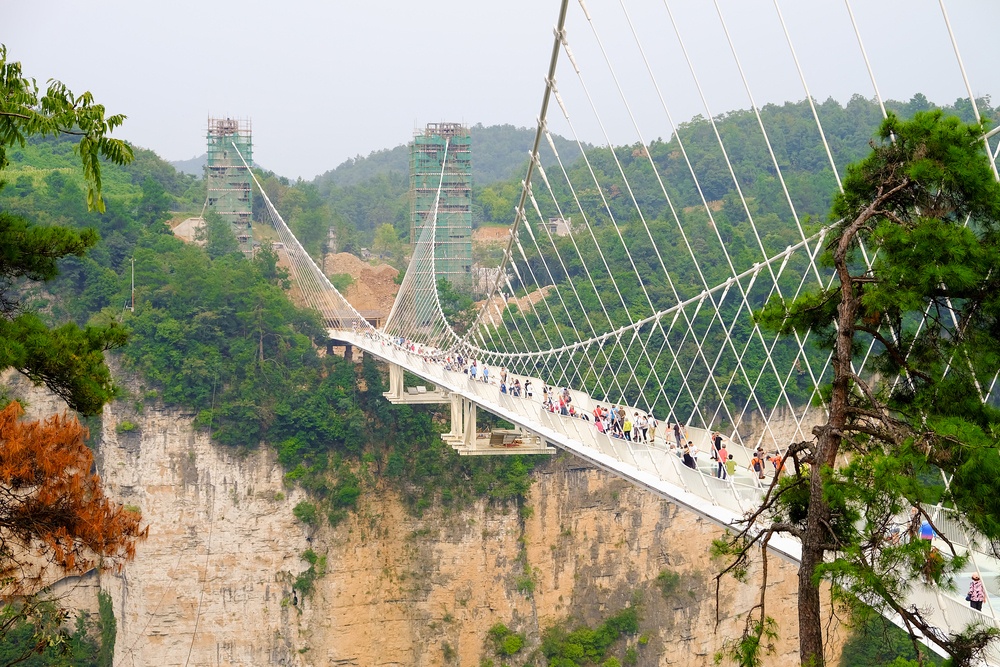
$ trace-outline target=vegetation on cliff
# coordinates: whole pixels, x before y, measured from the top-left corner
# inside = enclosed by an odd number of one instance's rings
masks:
[[[135,556],[135,543],[147,536],[140,515],[105,498],[99,478],[93,471],[93,455],[84,443],[85,431],[74,416],[56,415],[42,421],[22,421],[23,409],[18,402],[9,402],[0,412],[0,593],[5,603],[0,608],[0,638],[11,664],[31,658],[31,654],[64,643],[68,650],[87,651],[83,620],[69,640],[59,627],[64,618],[55,605],[36,595],[43,582],[58,574],[80,574],[96,567],[117,568]],[[34,224],[2,207],[0,211],[0,372],[12,368],[62,398],[72,408],[85,415],[97,414],[117,393],[103,354],[126,343],[125,331],[115,322],[80,327],[71,322],[52,328],[31,307],[25,290],[56,277],[60,258],[71,256],[82,257],[99,239],[93,231]],[[129,145],[108,135],[124,121],[123,115],[106,116],[104,106],[95,103],[89,92],[78,96],[55,80],[41,94],[34,79],[23,76],[19,62],[8,62],[6,48],[0,44],[0,172],[10,165],[10,148],[24,145],[33,136],[71,137],[79,164],[73,171],[80,174],[88,210],[105,211],[102,195],[102,161],[124,166],[134,157]]]

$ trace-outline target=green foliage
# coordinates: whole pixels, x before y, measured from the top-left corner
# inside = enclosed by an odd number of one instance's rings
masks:
[[[597,628],[592,630],[583,625],[570,633],[560,625],[553,626],[543,631],[541,651],[548,661],[549,667],[573,667],[599,663],[607,658],[607,653],[615,642],[624,636],[637,634],[639,630],[639,619],[637,606],[633,605],[609,617]],[[625,664],[635,664],[628,662],[630,653],[625,653]]]
[[[457,650],[448,642],[446,641],[442,643],[443,658],[447,662],[451,662],[457,658]]]
[[[843,648],[840,667],[906,667],[916,664],[917,655],[912,643],[904,631],[869,609],[866,613],[862,614],[852,633]],[[945,662],[934,654],[925,650],[922,657],[926,664],[941,665]]]
[[[532,595],[535,589],[536,584],[534,578],[530,572],[528,572],[523,575],[518,577],[515,582],[515,589],[520,593],[526,596]]]
[[[338,273],[330,276],[329,277],[331,283],[336,289],[342,293],[346,291],[354,281],[351,275],[346,273]]]
[[[101,159],[120,165],[128,164],[133,158],[132,148],[123,141],[107,136],[124,122],[125,115],[106,116],[104,106],[96,103],[89,92],[76,96],[60,81],[50,80],[44,94],[40,94],[36,81],[23,75],[20,62],[8,62],[6,46],[0,44],[0,172],[9,165],[8,148],[13,145],[23,146],[29,137],[71,134],[79,138],[76,148],[87,189],[86,201],[89,209],[103,211]]]
[[[579,234],[549,240],[540,226],[533,230],[547,253],[558,251],[564,261],[545,265],[532,243],[515,254],[511,280],[517,297],[550,285],[558,286],[563,296],[553,294],[531,311],[508,308],[502,326],[489,332],[498,346],[540,348],[573,335],[571,325],[585,322],[596,331],[610,331],[696,296],[705,286],[720,284],[734,270],[739,273],[801,241],[797,221],[809,234],[828,213],[837,183],[830,165],[816,149],[818,139],[809,103],[803,102],[765,106],[760,112],[782,171],[783,183],[766,157],[768,149],[754,111],[731,111],[713,120],[726,142],[727,156],[721,152],[712,122],[700,117],[680,126],[675,136],[647,144],[589,150],[588,163],[567,164],[567,174],[589,224],[586,232],[578,213],[574,215]],[[775,405],[787,395],[794,404],[806,404],[814,394],[813,380],[806,371],[790,376],[786,385],[767,375],[748,379],[744,371],[774,365],[779,368],[804,367],[803,353],[794,337],[780,338],[773,347],[764,345],[749,322],[737,322],[730,332],[713,326],[714,310],[694,312],[687,327],[664,333],[652,325],[637,332],[647,345],[673,351],[654,360],[644,359],[640,348],[624,351],[611,344],[573,353],[571,363],[538,370],[553,384],[585,387],[595,396],[620,386],[630,405],[655,404],[659,392],[678,397],[672,408],[678,418],[695,413],[741,412],[743,405]],[[855,96],[845,107],[830,99],[820,107],[829,136],[834,136],[838,167],[865,157],[869,141],[882,118],[876,102]],[[674,363],[689,370],[686,382],[711,383],[710,371],[697,362],[703,349],[715,360],[711,373],[727,390],[729,406],[706,403],[707,397],[686,397],[681,376],[670,371]],[[484,211],[496,211],[509,224],[520,181],[489,184],[475,199]],[[776,287],[784,294],[796,294],[807,266],[803,257],[791,258]],[[752,309],[762,308],[774,286],[760,281],[745,295]],[[606,368],[621,369],[616,379],[604,371],[586,372],[587,360],[607,354]],[[888,102],[905,116],[930,105],[919,95],[908,103]],[[665,380],[665,385],[635,382],[626,369],[637,369]],[[825,354],[809,345],[803,352],[813,368],[823,367]],[[720,314],[725,321],[735,318],[738,306],[723,299]],[[731,356],[716,352],[731,344],[742,353],[742,369]],[[552,202],[540,202],[542,220],[560,214]],[[573,199],[566,183],[552,183],[557,198]],[[727,159],[738,177],[745,200],[735,191]],[[791,219],[784,187],[795,204],[799,221]],[[688,335],[695,331],[703,347],[690,346]],[[593,186],[591,168],[601,181],[601,190]],[[711,202],[711,220],[702,199],[702,194]],[[661,181],[672,204],[664,205]],[[636,206],[643,207],[643,221],[637,219]],[[618,229],[630,249],[626,256]],[[663,272],[661,262],[669,268],[671,280]],[[747,223],[752,214],[756,233]],[[698,185],[689,171],[697,170]],[[605,298],[620,292],[623,298]]]
[[[523,634],[514,632],[509,629],[502,623],[497,623],[488,630],[487,635],[492,644],[494,651],[500,656],[512,656],[519,652],[524,646],[525,638]]]
[[[655,583],[660,590],[664,598],[668,598],[675,594],[681,582],[681,575],[675,572],[668,570],[662,570],[657,576]]]
[[[384,260],[401,270],[405,269],[404,259],[406,254],[406,250],[402,241],[395,227],[389,223],[384,223],[376,229],[372,245],[372,251]]]
[[[715,654],[714,659],[716,664],[720,664],[723,660],[728,659],[741,667],[758,667],[764,663],[763,657],[774,655],[776,648],[774,643],[778,637],[778,627],[776,621],[770,617],[752,619],[748,624],[744,633],[740,638],[724,641],[723,649]]]
[[[96,663],[96,667],[112,667],[117,633],[117,622],[114,614],[113,605],[110,594],[104,591],[99,591],[98,595],[99,611],[98,627],[100,640]]]
[[[231,224],[215,211],[207,211],[204,216],[204,224],[195,237],[204,244],[207,254],[213,259],[217,259],[226,255],[240,253],[239,243],[231,228]]]
[[[313,592],[316,580],[320,578],[326,574],[327,558],[325,555],[321,556],[317,554],[311,549],[308,549],[301,554],[301,558],[309,564],[308,568],[296,577],[294,584],[295,589],[302,592],[303,596],[308,596]]]
[[[440,278],[437,285],[439,298],[443,314],[446,320],[457,333],[461,334],[466,332],[476,318],[476,311],[472,297],[465,293],[457,291],[451,283],[445,278]]]
[[[6,665],[15,664],[31,667],[110,667],[116,633],[114,619],[109,599],[103,592],[100,598],[100,618],[97,624],[96,633],[102,640],[99,644],[89,633],[91,623],[84,612],[77,616],[72,633],[64,627],[69,615],[50,602],[33,602],[26,611],[21,604],[9,604],[0,609],[0,622],[6,629],[3,640],[0,644],[0,664]]]
[[[12,282],[22,279],[48,281],[57,276],[57,259],[69,255],[81,256],[97,242],[98,237],[93,230],[76,231],[60,227],[40,227],[0,210],[0,315],[0,369],[15,368],[36,383],[45,385],[75,409],[86,415],[98,413],[106,402],[113,398],[117,390],[104,363],[104,351],[123,345],[127,337],[123,328],[115,323],[81,328],[72,322],[53,328],[48,326],[38,314],[24,308],[16,294],[10,288]]]
[[[116,431],[119,433],[126,433],[134,431],[138,427],[135,423],[128,420],[121,420],[116,427]]]
[[[308,501],[300,501],[293,509],[293,515],[300,521],[310,526],[315,526],[318,521],[318,514],[316,505]]]
[[[800,469],[782,481],[770,507],[772,520],[793,526],[803,545],[803,566],[816,587],[824,577],[837,583],[836,593],[849,605],[862,598],[882,613],[897,611],[916,580],[948,587],[968,557],[946,557],[923,540],[899,539],[910,511],[937,500],[956,510],[962,521],[990,539],[1000,538],[1000,462],[996,455],[1000,410],[984,401],[979,388],[1000,369],[1000,191],[982,146],[986,123],[966,124],[939,111],[925,111],[905,122],[892,113],[882,124],[868,156],[848,168],[842,191],[833,198],[830,215],[835,227],[827,242],[826,263],[835,268],[836,280],[829,288],[806,294],[789,303],[776,296],[757,316],[763,326],[784,333],[811,331],[822,347],[833,352],[834,377],[828,391],[828,419],[801,455],[824,466]],[[975,627],[943,637],[921,615],[904,613],[906,621],[926,636],[936,636],[958,665],[972,664],[998,631]],[[819,628],[805,628],[800,634],[803,654],[821,660],[822,640]],[[753,658],[756,632],[744,637],[739,653],[741,661]],[[860,378],[852,370],[869,350],[868,375]],[[944,472],[950,479],[949,486],[922,483]],[[878,248],[868,269],[863,248]],[[817,594],[808,601],[813,614],[819,614]],[[830,465],[845,456],[850,462],[836,470]],[[748,542],[737,547],[739,567]]]

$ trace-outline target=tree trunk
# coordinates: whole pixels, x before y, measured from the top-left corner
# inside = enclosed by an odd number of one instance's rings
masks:
[[[840,283],[841,297],[837,318],[838,331],[832,360],[834,371],[828,421],[825,425],[814,429],[817,438],[810,478],[810,498],[805,532],[803,536],[798,586],[800,657],[802,666],[821,667],[825,665],[819,582],[814,577],[816,567],[823,563],[827,545],[833,540],[828,530],[831,518],[830,506],[824,501],[822,469],[834,467],[841,443],[841,434],[847,422],[847,409],[851,383],[853,339],[860,295],[855,293],[854,283],[847,266],[847,254],[850,242],[870,214],[870,208],[850,226],[841,237],[834,255],[836,269]]]
[[[818,467],[814,465],[810,487],[810,501],[806,531],[802,539],[802,552],[798,577],[798,615],[801,665],[813,667],[824,667],[824,660],[820,594],[818,584],[812,579],[817,566],[823,563],[825,552],[823,546],[825,539],[824,519],[829,516],[829,509],[822,497],[822,482]]]

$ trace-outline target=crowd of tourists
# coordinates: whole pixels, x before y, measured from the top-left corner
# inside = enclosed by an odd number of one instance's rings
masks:
[[[591,422],[597,431],[610,437],[633,443],[654,444],[658,433],[659,422],[653,415],[618,405],[596,406],[590,412],[574,406],[572,392],[566,387],[559,389],[543,384],[541,388],[541,405],[546,411]],[[487,364],[467,359],[460,355],[448,356],[433,348],[425,347],[401,337],[389,339],[382,337],[401,349],[420,356],[424,361],[439,363],[447,370],[466,374],[471,381],[498,385],[499,394],[532,400],[535,392],[530,378],[511,377],[503,367],[494,376]],[[684,422],[669,421],[663,430],[661,440],[666,448],[676,455],[686,467],[723,480],[734,480],[738,466],[723,434],[717,430],[710,435],[709,457],[711,461],[707,469],[699,466],[700,449],[692,439]],[[747,471],[753,479],[761,483],[769,477],[779,477],[784,469],[785,459],[779,450],[768,452],[758,445],[750,455]],[[971,608],[980,611],[986,598],[985,588],[979,575],[973,574],[966,598]],[[919,538],[933,540],[934,532],[929,523],[920,524]],[[372,337],[380,334],[365,330],[366,335]],[[899,539],[899,534],[890,539]],[[937,549],[932,549],[932,558]]]
[[[549,412],[592,422],[597,431],[610,437],[633,443],[654,444],[660,424],[653,414],[613,404],[607,406],[597,405],[590,411],[579,409],[574,405],[572,393],[566,386],[560,389],[544,384],[541,388],[541,406]],[[485,362],[469,359],[460,354],[452,356],[402,337],[391,338],[392,344],[407,352],[419,355],[424,361],[442,364],[446,370],[465,373],[470,381],[497,385],[499,394],[528,399],[534,399],[534,388],[530,378],[513,377],[504,367],[494,374]],[[699,448],[690,438],[686,424],[671,420],[666,425],[661,439],[665,447],[677,456],[686,467],[698,471]],[[715,430],[710,437],[710,467],[707,473],[722,480],[730,480],[735,477],[738,465],[728,449],[725,436]],[[784,461],[780,451],[765,452],[759,445],[752,453],[747,469],[757,481],[782,474]]]

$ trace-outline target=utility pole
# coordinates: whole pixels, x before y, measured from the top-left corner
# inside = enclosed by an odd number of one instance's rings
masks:
[[[131,302],[130,309],[132,313],[134,313],[135,297],[134,272],[134,257],[132,257],[130,261],[131,261]]]

